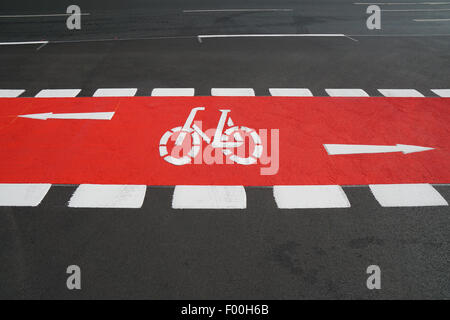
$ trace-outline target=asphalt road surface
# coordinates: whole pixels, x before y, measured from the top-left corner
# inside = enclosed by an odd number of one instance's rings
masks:
[[[148,186],[142,208],[135,209],[69,208],[67,204],[78,185],[53,185],[38,207],[0,206],[0,298],[22,299],[89,298],[206,299],[450,299],[450,211],[448,206],[381,207],[367,186],[343,186],[351,207],[320,209],[278,209],[271,187],[245,186],[247,208],[242,210],[216,209],[171,209],[174,186]],[[43,89],[80,88],[79,97],[90,97],[99,88],[137,88],[137,96],[150,96],[153,88],[195,88],[195,96],[209,96],[212,88],[253,88],[257,96],[270,96],[269,88],[308,88],[314,96],[327,96],[326,88],[361,88],[370,96],[382,96],[378,88],[412,88],[427,97],[441,98],[431,89],[450,89],[450,1],[438,4],[382,5],[382,30],[366,29],[366,5],[348,0],[330,1],[143,1],[80,1],[76,3],[83,12],[81,30],[68,30],[65,24],[66,16],[48,16],[63,13],[74,1],[3,1],[0,5],[0,89],[24,89],[23,97],[33,97]],[[286,37],[225,37],[199,39],[198,35],[287,34],[332,34],[344,36]],[[82,273],[82,290],[68,290],[66,268],[70,265],[79,265]],[[368,265],[379,265],[382,273],[382,290],[367,290]],[[449,181],[436,183],[430,182],[444,200],[450,201]],[[9,44],[29,41],[49,41],[37,44]],[[0,151],[2,159],[11,156]]]

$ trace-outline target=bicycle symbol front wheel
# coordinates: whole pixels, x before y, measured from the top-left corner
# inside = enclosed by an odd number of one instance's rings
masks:
[[[263,152],[263,147],[261,139],[258,134],[255,130],[244,126],[235,126],[226,130],[223,136],[223,141],[231,141],[235,135],[239,133],[239,131],[243,132],[247,135],[249,135],[253,142],[254,148],[253,153],[248,156],[249,157],[244,157],[238,154],[234,154],[232,150],[228,149],[223,149],[222,152],[227,156],[229,156],[230,160],[242,165],[251,165],[257,163],[257,159],[261,157]]]

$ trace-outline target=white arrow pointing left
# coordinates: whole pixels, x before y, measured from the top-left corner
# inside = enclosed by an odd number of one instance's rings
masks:
[[[115,113],[116,112],[105,112],[83,113],[67,113],[55,114],[51,112],[47,113],[34,114],[22,115],[17,116],[19,117],[35,119],[43,120],[52,119],[67,119],[88,120],[86,119],[95,120],[111,120]]]

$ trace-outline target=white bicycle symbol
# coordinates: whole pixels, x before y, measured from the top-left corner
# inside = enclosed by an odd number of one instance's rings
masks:
[[[210,138],[196,125],[192,124],[197,111],[205,110],[205,107],[197,107],[192,109],[183,127],[176,127],[164,133],[160,140],[159,149],[160,155],[166,161],[174,165],[183,165],[191,163],[192,159],[196,157],[201,149],[202,139],[215,148],[220,148],[224,155],[229,157],[230,160],[242,165],[248,165],[255,164],[261,156],[263,152],[263,146],[260,138],[257,132],[253,129],[243,126],[235,126],[230,116],[226,121],[227,115],[232,110],[218,110],[222,113],[219,120],[213,139],[212,144]],[[181,147],[187,134],[190,134],[192,138],[192,146],[188,154],[178,158],[169,155],[167,148],[167,144],[172,135],[179,133],[174,145]],[[247,157],[242,157],[233,153],[232,149],[238,148],[244,143],[244,139],[239,131],[241,131],[250,136],[253,141],[254,147],[253,153]],[[229,128],[222,133],[226,122]],[[231,142],[229,138],[234,138],[235,142]]]

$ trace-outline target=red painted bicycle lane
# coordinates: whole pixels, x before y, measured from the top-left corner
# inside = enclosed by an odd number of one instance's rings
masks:
[[[28,98],[0,99],[0,183],[110,184],[179,185],[183,184],[228,185],[310,185],[317,184],[362,185],[380,183],[450,183],[450,129],[450,98],[346,98],[324,97],[288,98],[276,97],[142,97],[98,98],[60,98],[56,99]],[[159,152],[160,139],[167,130],[183,125],[193,107],[206,107],[197,113],[194,120],[202,120],[203,130],[216,127],[220,116],[219,109],[229,109],[235,125],[258,129],[279,129],[279,165],[259,163],[247,166],[235,164],[191,164],[175,166],[163,160]],[[434,150],[405,154],[401,152],[362,154],[328,155],[323,144],[393,145],[402,144],[436,148]],[[111,120],[91,120],[55,119],[41,120],[19,117],[17,115],[47,113],[58,114],[75,113],[116,112]],[[260,168],[272,166],[275,175],[261,175]],[[269,150],[269,156],[276,162],[275,150]]]

